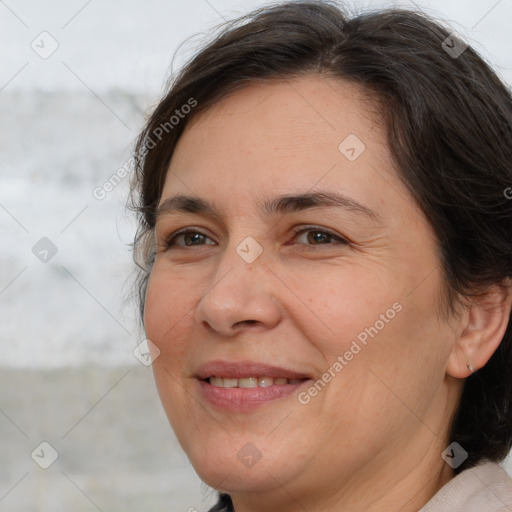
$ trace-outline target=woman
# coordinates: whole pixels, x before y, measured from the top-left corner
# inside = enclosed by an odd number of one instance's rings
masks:
[[[153,370],[160,398],[180,443],[201,479],[221,493],[213,511],[484,511],[512,510],[512,482],[498,464],[509,452],[512,438],[512,333],[510,329],[512,257],[512,203],[504,193],[512,184],[512,101],[508,90],[475,52],[452,33],[424,15],[404,10],[385,10],[350,18],[328,2],[289,2],[260,10],[229,25],[218,37],[199,52],[174,80],[138,139],[136,186],[140,224],[135,244],[141,265],[140,295],[146,333],[154,350]]]

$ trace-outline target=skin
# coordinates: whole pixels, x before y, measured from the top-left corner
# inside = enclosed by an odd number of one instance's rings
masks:
[[[253,84],[224,99],[191,120],[177,146],[165,182],[162,201],[177,194],[194,195],[212,203],[219,215],[212,217],[191,213],[162,213],[156,224],[157,255],[148,284],[145,314],[146,335],[161,352],[152,365],[161,401],[178,439],[199,476],[212,487],[231,494],[236,511],[341,511],[359,512],[418,511],[453,475],[453,469],[440,457],[447,444],[447,432],[471,361],[476,370],[485,364],[503,336],[511,300],[500,297],[503,308],[493,314],[475,304],[449,320],[439,315],[442,277],[436,239],[430,225],[393,169],[384,130],[374,104],[355,86],[333,78],[311,75],[291,80]],[[397,302],[402,308],[306,405],[300,403],[296,393],[248,412],[230,412],[217,409],[203,399],[194,375],[199,365],[214,359],[258,361],[294,369],[319,379],[365,328],[371,327]],[[278,195],[321,190],[340,192],[375,212],[375,219],[353,210],[329,207],[265,216],[258,208],[258,202]],[[367,147],[355,161],[349,161],[337,147],[350,134],[355,134]],[[246,263],[235,250],[250,235],[264,251],[253,263]],[[250,441],[262,456],[251,468],[243,465],[236,453]],[[187,226],[207,236],[195,243],[183,235],[169,249],[165,243],[174,232]],[[313,235],[322,229],[349,240],[345,244],[327,236],[321,244]],[[292,228],[312,226],[312,231],[294,234]]]

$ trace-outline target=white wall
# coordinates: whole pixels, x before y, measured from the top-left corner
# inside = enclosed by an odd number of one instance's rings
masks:
[[[161,0],[136,1],[94,0],[53,1],[48,4],[30,0],[10,1],[0,3],[0,14],[2,22],[0,53],[0,88],[28,63],[7,89],[60,91],[65,90],[83,91],[84,86],[67,65],[97,93],[119,88],[132,93],[151,94],[159,91],[175,50],[187,38],[210,29],[223,20],[243,13],[265,3],[258,0],[174,0],[165,2]],[[453,1],[432,0],[415,2],[419,6],[452,22],[455,27],[475,42],[478,48],[491,57],[496,66],[504,68],[504,77],[511,79],[512,58],[509,29],[512,18],[512,6],[510,0],[482,0]],[[59,44],[58,50],[50,59],[42,60],[31,50],[30,43],[43,31],[47,31]],[[357,9],[396,5],[408,7],[413,6],[413,1],[393,2],[378,0],[346,2],[350,6]],[[184,49],[192,50],[199,37],[187,44]]]
[[[0,2],[0,413],[0,434],[3,462],[0,472],[0,510],[96,510],[84,496],[111,510],[180,510],[200,505],[198,481],[172,437],[151,384],[150,374],[138,375],[143,370],[131,352],[142,338],[136,327],[134,308],[122,302],[129,290],[132,261],[127,244],[132,241],[134,226],[124,211],[127,179],[100,201],[92,193],[125,163],[145,112],[161,92],[174,52],[187,37],[206,32],[222,21],[264,4],[255,0],[123,0],[56,0],[49,2],[4,0]],[[454,28],[470,39],[508,82],[512,84],[512,0],[485,0],[455,1],[439,0],[416,2],[432,14],[451,21]],[[27,454],[43,439],[51,441],[62,454],[62,466],[79,487],[74,487],[58,472],[40,472]],[[33,247],[46,236],[59,251],[45,264],[33,255]],[[349,3],[355,9],[393,5],[412,6],[412,2],[365,1]],[[185,43],[175,61],[178,66],[203,39],[201,35]],[[87,411],[92,411],[70,437],[63,440],[60,435]],[[123,367],[134,369],[119,386],[113,385],[124,373]],[[48,57],[47,53],[58,43],[56,51]],[[170,489],[179,493],[169,500]]]
[[[143,113],[162,90],[174,52],[185,39],[203,32],[185,43],[178,54],[177,65],[192,52],[207,31],[222,21],[262,4],[257,0],[128,1],[101,0],[43,3],[27,0],[0,2],[0,82],[1,130],[0,205],[0,227],[2,235],[0,290],[16,278],[0,296],[5,321],[0,335],[1,363],[16,366],[47,366],[76,364],[88,361],[110,363],[131,361],[130,349],[140,337],[134,328],[132,311],[121,305],[123,280],[131,265],[126,244],[130,242],[134,228],[123,212],[126,182],[100,202],[92,196],[92,190],[110,177],[128,159],[130,146],[142,122]],[[504,78],[512,82],[512,58],[509,23],[512,19],[512,2],[508,0],[449,2],[439,0],[419,3],[431,13],[449,20],[485,54]],[[45,266],[35,259],[30,249],[44,235],[58,246],[58,254]],[[352,8],[388,6],[390,1],[352,2]],[[31,43],[45,58],[54,45],[59,45],[53,54],[44,60],[31,48]],[[79,213],[79,217],[61,233],[65,226]],[[411,1],[395,5],[412,6]],[[24,321],[30,311],[30,322]]]

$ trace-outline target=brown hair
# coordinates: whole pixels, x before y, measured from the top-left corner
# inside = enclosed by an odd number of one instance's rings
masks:
[[[493,284],[505,283],[512,275],[512,202],[504,193],[512,184],[512,100],[509,90],[476,52],[469,46],[459,55],[448,52],[449,48],[464,48],[459,39],[449,39],[451,31],[423,13],[400,9],[386,9],[349,17],[331,1],[293,1],[261,8],[230,23],[175,76],[167,92],[150,117],[137,142],[135,184],[139,229],[135,242],[136,260],[141,266],[139,285],[140,310],[143,315],[145,291],[155,254],[152,230],[165,178],[176,144],[190,119],[228,95],[252,82],[285,78],[314,73],[324,74],[354,83],[382,100],[382,117],[386,124],[389,147],[399,175],[435,230],[445,277],[447,311],[454,311],[457,297],[471,296]],[[447,443],[457,441],[469,454],[467,460],[456,469],[457,473],[486,459],[500,461],[509,453],[512,441],[512,328],[510,323],[499,347],[485,366],[467,379]],[[155,141],[154,133],[191,99],[197,102],[191,112],[160,137],[152,149],[148,149],[148,141]],[[223,494],[213,511],[233,510],[229,496]]]

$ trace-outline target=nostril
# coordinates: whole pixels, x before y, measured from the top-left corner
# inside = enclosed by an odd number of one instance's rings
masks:
[[[254,320],[247,320],[245,321],[241,321],[234,324],[234,326],[242,325],[246,324],[250,324],[250,325],[258,323],[258,321]]]

